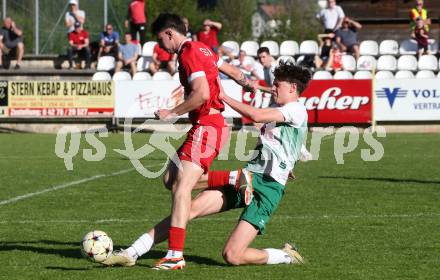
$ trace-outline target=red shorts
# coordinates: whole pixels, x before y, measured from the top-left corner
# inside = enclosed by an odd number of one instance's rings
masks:
[[[178,158],[181,160],[193,162],[202,167],[205,173],[207,173],[213,161],[218,155],[229,137],[229,130],[222,114],[215,114],[213,115],[208,115],[201,117],[197,123],[188,131],[186,139],[177,152]]]

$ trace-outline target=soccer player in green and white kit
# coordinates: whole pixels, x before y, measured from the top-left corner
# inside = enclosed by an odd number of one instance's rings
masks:
[[[238,223],[229,237],[223,250],[223,256],[226,262],[232,265],[253,264],[292,264],[303,263],[303,259],[297,251],[288,244],[282,249],[256,249],[248,247],[256,236],[263,233],[270,218],[279,204],[284,193],[284,189],[290,172],[299,159],[301,147],[305,140],[307,131],[307,113],[305,107],[297,100],[306,87],[311,77],[310,71],[289,62],[281,62],[274,72],[275,78],[272,88],[272,94],[278,107],[260,109],[239,102],[221,92],[221,99],[242,115],[250,118],[255,122],[264,123],[261,129],[259,140],[256,150],[259,154],[246,165],[244,169],[233,171],[211,171],[201,177],[197,187],[204,190],[192,201],[190,219],[209,215],[236,208],[244,207]],[[104,263],[108,265],[116,265],[131,266],[135,264],[137,258],[149,251],[153,245],[161,242],[167,239],[171,218],[167,217],[133,243],[131,247],[113,254]],[[181,269],[182,265],[177,267],[170,264],[169,269]]]

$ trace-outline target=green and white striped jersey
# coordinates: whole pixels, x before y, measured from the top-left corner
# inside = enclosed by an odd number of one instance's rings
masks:
[[[248,162],[246,169],[252,172],[268,175],[281,184],[285,185],[287,181],[289,173],[294,167],[295,163],[299,158],[302,146],[305,141],[307,133],[307,111],[303,104],[296,102],[291,102],[281,107],[275,108],[281,111],[284,117],[284,122],[274,123],[267,123],[261,129],[258,144],[256,148],[256,154],[252,160]]]

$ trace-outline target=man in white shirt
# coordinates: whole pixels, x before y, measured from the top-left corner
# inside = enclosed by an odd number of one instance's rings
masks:
[[[75,22],[80,22],[82,26],[83,25],[85,21],[85,13],[84,11],[79,9],[78,4],[78,0],[69,0],[69,11],[66,12],[65,17],[65,24],[68,29],[68,33],[74,31],[75,27],[74,28]]]
[[[324,33],[329,33],[335,31],[340,28],[345,15],[342,8],[340,6],[336,5],[336,0],[328,0],[327,3],[327,8],[321,10],[316,16],[318,20],[320,20],[324,27]]]

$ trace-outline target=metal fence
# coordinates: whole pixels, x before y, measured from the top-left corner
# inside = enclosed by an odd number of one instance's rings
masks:
[[[67,35],[67,29],[64,22],[65,15],[68,9],[68,0],[0,0],[0,7],[1,17],[9,16],[15,21],[16,25],[21,27],[24,32],[24,41],[27,54],[60,54],[64,53],[68,44]],[[124,32],[124,22],[127,12],[128,4],[131,0],[79,0],[79,8],[85,11],[86,15],[86,21],[84,27],[89,33],[91,42],[99,40],[99,34],[107,22],[113,24],[115,31]]]

